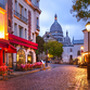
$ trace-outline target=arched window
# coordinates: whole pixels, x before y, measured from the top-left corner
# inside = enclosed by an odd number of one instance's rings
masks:
[[[26,58],[25,53],[23,49],[19,49],[17,53],[17,63],[20,64],[25,64]]]

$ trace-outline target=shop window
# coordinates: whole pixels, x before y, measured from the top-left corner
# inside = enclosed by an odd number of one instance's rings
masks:
[[[18,50],[17,55],[17,64],[25,64],[25,62],[26,58],[25,53],[23,49],[19,49],[21,50]]]
[[[8,53],[9,58],[9,62],[8,66],[11,68],[13,68],[13,54],[12,53]]]

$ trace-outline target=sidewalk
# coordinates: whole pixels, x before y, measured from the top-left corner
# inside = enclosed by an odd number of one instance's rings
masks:
[[[8,78],[11,78],[23,75],[27,75],[28,74],[37,72],[49,69],[52,67],[49,66],[44,68],[35,69],[28,71],[15,71],[9,75],[8,74]],[[4,77],[0,76],[0,80],[4,79],[2,78]]]

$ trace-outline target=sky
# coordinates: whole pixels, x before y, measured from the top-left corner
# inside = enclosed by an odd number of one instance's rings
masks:
[[[40,8],[42,12],[41,11],[40,20],[40,31],[39,35],[42,36],[44,35],[46,31],[49,32],[50,30],[51,25],[54,23],[54,17],[56,13],[57,15],[57,17],[58,21],[62,28],[64,36],[66,36],[66,31],[70,32],[69,33],[70,38],[72,39],[74,36],[74,39],[84,39],[84,35],[82,31],[83,30],[85,29],[86,22],[81,20],[82,21],[77,22],[77,19],[74,17],[73,16],[70,12],[71,8],[72,10],[72,4],[73,6],[72,0],[40,0]]]

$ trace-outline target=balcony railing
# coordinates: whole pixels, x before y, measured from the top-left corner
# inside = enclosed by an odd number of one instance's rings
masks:
[[[5,9],[5,5],[4,5],[0,3],[0,7],[4,9]]]
[[[18,18],[19,16],[19,20],[20,19],[26,23],[27,23],[28,19],[27,21],[27,18],[26,18],[16,11],[14,11],[14,13]]]

